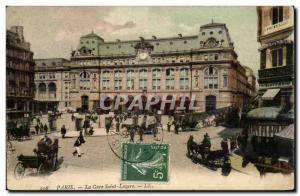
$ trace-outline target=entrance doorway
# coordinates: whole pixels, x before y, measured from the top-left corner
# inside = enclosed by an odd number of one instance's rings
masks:
[[[206,105],[205,109],[206,107],[205,111],[208,112],[216,109],[216,96],[210,95],[211,96],[206,96],[206,100],[205,101]]]
[[[89,107],[89,97],[85,95],[81,97],[82,108],[82,112],[84,112],[88,111]]]

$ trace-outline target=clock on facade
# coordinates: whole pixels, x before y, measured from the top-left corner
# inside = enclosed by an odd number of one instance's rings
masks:
[[[205,46],[211,48],[212,48],[217,46],[218,44],[215,38],[210,38],[206,41]]]
[[[146,52],[143,52],[139,53],[139,59],[142,60],[146,60],[148,56],[148,53]]]

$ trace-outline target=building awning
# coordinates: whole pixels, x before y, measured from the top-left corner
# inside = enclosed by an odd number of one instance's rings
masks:
[[[286,127],[282,130],[274,135],[277,137],[282,138],[293,140],[294,140],[294,124],[292,124]]]
[[[262,108],[258,108],[254,109],[247,113],[247,118],[254,119],[261,119],[272,120],[276,120],[281,110],[281,108],[273,107],[260,107]]]
[[[264,94],[262,97],[262,100],[273,100],[275,96],[279,93],[280,89],[268,89]]]

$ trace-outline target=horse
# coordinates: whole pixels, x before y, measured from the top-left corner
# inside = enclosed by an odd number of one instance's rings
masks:
[[[256,169],[259,171],[260,177],[265,177],[266,175],[266,173],[281,173],[285,175],[291,174],[292,170],[291,168],[285,169],[281,168],[281,163],[278,161],[271,161],[271,163],[270,164],[266,164],[266,159],[265,157],[257,156],[247,156],[247,155],[243,157],[242,166],[244,169],[248,164],[250,162],[255,165]]]

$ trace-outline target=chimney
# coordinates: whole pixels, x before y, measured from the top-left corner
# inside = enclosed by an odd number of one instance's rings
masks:
[[[21,40],[22,43],[24,41],[23,30],[23,26],[12,26],[10,30],[18,35]]]

